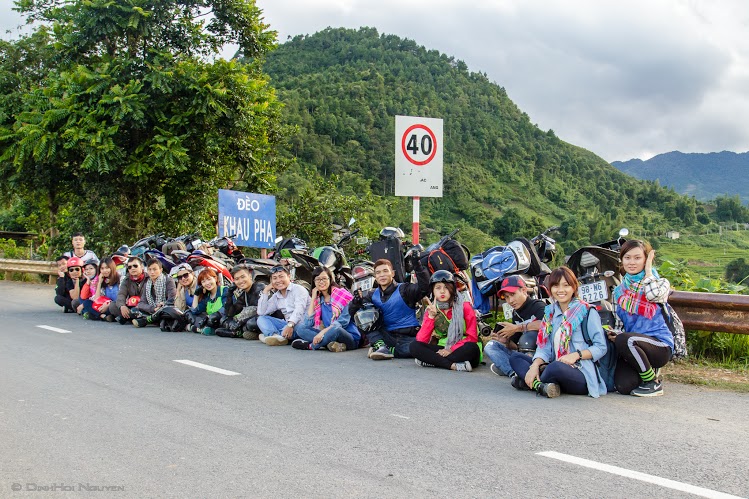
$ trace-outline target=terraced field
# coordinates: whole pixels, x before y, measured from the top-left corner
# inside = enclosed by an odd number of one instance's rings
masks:
[[[712,278],[723,277],[725,272],[725,268],[728,263],[738,258],[743,258],[749,262],[749,231],[724,231],[723,234],[714,234],[694,236],[684,235],[679,240],[660,239],[660,247],[657,252],[659,260],[665,259],[682,261],[686,259],[689,269],[698,275]]]

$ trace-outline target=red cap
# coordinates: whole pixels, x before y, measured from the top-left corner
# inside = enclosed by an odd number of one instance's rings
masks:
[[[506,278],[502,281],[501,287],[499,291],[499,294],[506,291],[507,292],[513,293],[521,289],[527,288],[525,282],[520,276],[514,275]]]

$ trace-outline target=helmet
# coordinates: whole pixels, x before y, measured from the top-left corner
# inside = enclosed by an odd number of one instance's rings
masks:
[[[336,266],[337,256],[333,248],[329,246],[318,248],[314,251],[312,256],[318,259],[320,265],[332,269]]]
[[[380,311],[371,304],[367,304],[357,312],[354,317],[355,324],[360,331],[365,333],[370,332],[376,329],[380,319]]]
[[[172,268],[170,272],[170,276],[174,278],[175,277],[182,271],[187,271],[192,272],[193,270],[191,266],[189,264],[185,263],[181,263],[181,264],[176,265]]]
[[[430,278],[430,287],[438,283],[448,283],[455,284],[455,276],[450,271],[444,270],[438,270],[432,274]]]
[[[119,247],[115,253],[115,254],[122,255],[124,256],[129,254],[130,252],[130,247],[127,245],[123,245]]]
[[[538,331],[527,331],[522,334],[517,344],[519,351],[525,353],[530,353],[535,352],[537,345],[537,341]]]
[[[83,267],[84,263],[82,259],[78,257],[74,256],[67,260],[67,267]]]
[[[385,227],[380,231],[379,235],[381,239],[385,239],[389,237],[394,237],[400,239],[404,239],[405,235],[402,229],[395,227]]]

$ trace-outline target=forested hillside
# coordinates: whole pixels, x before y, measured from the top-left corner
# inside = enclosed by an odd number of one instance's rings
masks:
[[[622,162],[616,161],[611,164],[621,171],[640,179],[660,181],[661,185],[672,187],[679,193],[693,196],[700,200],[706,201],[717,197],[739,195],[743,203],[749,202],[749,152],[741,153],[726,151],[710,153],[683,153],[679,151],[673,151],[655,156],[645,161],[637,159]]]
[[[267,59],[265,69],[285,106],[285,119],[299,129],[289,140],[288,153],[297,159],[296,166],[279,178],[280,187],[289,187],[290,197],[317,172],[324,176],[335,175],[336,189],[343,194],[373,195],[363,207],[372,223],[389,223],[410,227],[409,200],[393,198],[394,156],[394,115],[411,115],[444,119],[445,198],[422,200],[422,224],[443,234],[455,226],[463,226],[462,238],[475,251],[519,235],[530,236],[549,224],[562,225],[565,248],[591,241],[607,240],[622,226],[637,226],[654,231],[709,222],[703,206],[655,183],[639,181],[618,171],[593,153],[560,140],[552,130],[542,131],[512,101],[503,88],[489,80],[485,74],[470,72],[464,62],[393,35],[379,35],[374,28],[328,29],[310,36],[298,36],[277,48]]]

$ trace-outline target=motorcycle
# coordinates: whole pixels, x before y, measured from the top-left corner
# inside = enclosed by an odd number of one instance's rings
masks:
[[[352,270],[347,261],[343,248],[347,244],[353,240],[354,236],[360,232],[360,228],[346,234],[336,243],[316,248],[310,254],[318,260],[319,264],[329,269],[333,274],[337,284],[348,289],[352,289],[355,280],[352,274]],[[352,218],[349,222],[348,228],[356,221]]]
[[[545,251],[543,260],[539,255],[535,245],[524,238],[518,238],[503,246],[496,246],[470,258],[472,295],[474,299],[474,307],[482,313],[486,313],[493,308],[489,298],[495,297],[501,286],[502,279],[509,275],[519,275],[525,282],[530,297],[543,299],[549,297],[549,293],[543,285],[544,279],[551,271],[544,259],[553,260],[552,244],[548,244],[548,251]],[[541,234],[533,240],[548,243]],[[552,229],[548,229],[543,234],[549,233]]]
[[[313,287],[313,281],[312,272],[319,264],[318,260],[309,254],[307,245],[303,240],[295,237],[284,239],[278,237],[274,257],[283,265],[288,265],[290,268],[291,278],[293,282],[302,286],[310,292]]]
[[[150,249],[161,249],[168,241],[163,233],[147,236],[137,241],[130,246],[130,256],[136,256],[142,258],[145,252]]]
[[[619,231],[619,238],[598,245],[582,247],[573,252],[567,262],[567,266],[574,272],[579,282],[578,296],[582,300],[596,307],[601,318],[602,325],[612,327],[616,324],[615,305],[613,301],[613,291],[621,282],[619,250],[625,241],[624,237],[629,234],[628,229],[624,228]]]

